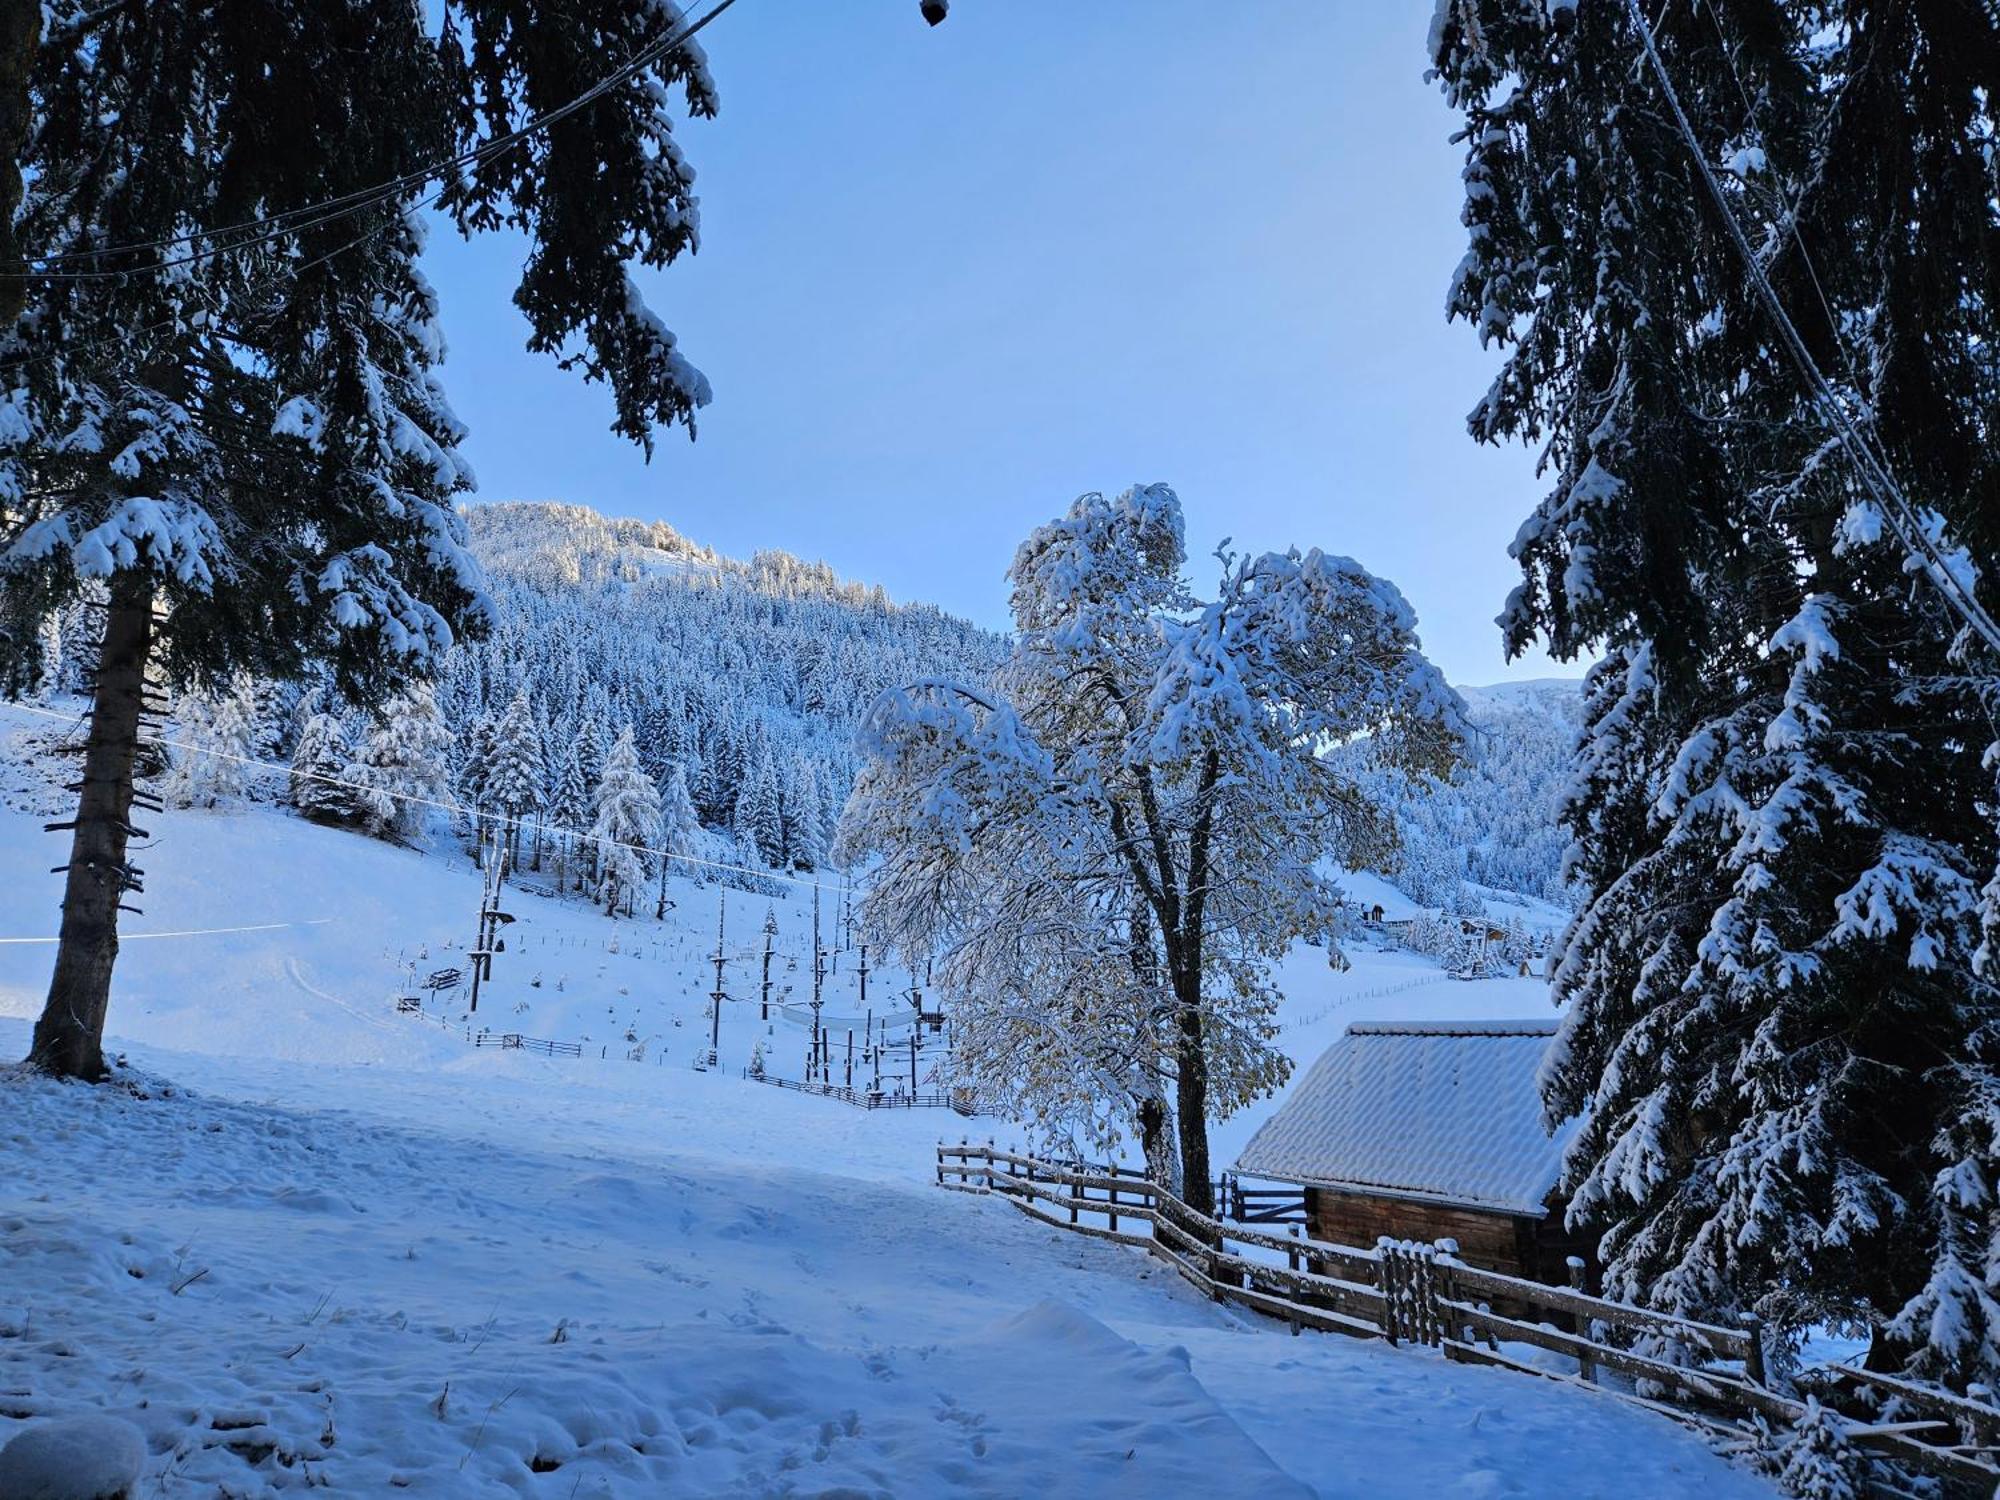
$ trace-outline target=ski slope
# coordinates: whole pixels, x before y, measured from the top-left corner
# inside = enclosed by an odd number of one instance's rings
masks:
[[[587,1046],[577,1061],[468,1047],[456,1029],[395,1013],[407,969],[461,965],[479,882],[461,854],[403,850],[259,809],[154,815],[141,933],[244,926],[263,930],[128,942],[109,1031],[136,1071],[136,1093],[0,1073],[0,1439],[49,1419],[104,1412],[145,1435],[144,1495],[282,1495],[314,1485],[353,1496],[947,1495],[1484,1496],[1768,1496],[1768,1487],[1668,1422],[1552,1385],[1362,1341],[1300,1336],[1205,1301],[1143,1256],[1029,1223],[1001,1202],[943,1193],[930,1184],[934,1137],[965,1123],[941,1111],[872,1112],[745,1082],[736,1073],[762,1036],[776,1071],[797,1074],[805,1022],[760,1020],[754,999],[725,1004],[721,1070],[698,1073],[717,890],[677,885],[672,921],[611,922],[582,905],[523,895],[478,1019]],[[1520,1014],[1544,1003],[1536,981],[1455,982],[1409,954],[1364,951],[1346,974],[1303,952],[1287,968],[1286,1045],[1304,1061],[1350,1019],[1387,1015]],[[0,787],[0,935],[50,933],[56,888],[33,777],[10,773]],[[728,989],[754,996],[767,905],[794,954],[810,943],[810,906],[730,892]],[[23,1052],[52,949],[0,944],[0,1058]],[[859,1003],[852,953],[842,953],[826,1011]],[[1220,1127],[1218,1160],[1255,1124],[1249,1116]],[[907,979],[870,975],[871,998]]]

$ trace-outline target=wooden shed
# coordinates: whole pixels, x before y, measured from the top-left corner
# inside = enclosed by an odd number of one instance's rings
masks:
[[[1567,1281],[1567,1257],[1587,1257],[1587,1246],[1565,1231],[1553,1194],[1574,1121],[1550,1133],[1543,1122],[1536,1074],[1556,1028],[1553,1020],[1354,1023],[1312,1066],[1238,1156],[1238,1173],[1303,1184],[1309,1235],[1317,1239],[1369,1248],[1382,1236],[1422,1241],[1453,1238],[1463,1259],[1475,1266],[1554,1283]]]

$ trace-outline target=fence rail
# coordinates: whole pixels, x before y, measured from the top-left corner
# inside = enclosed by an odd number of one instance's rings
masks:
[[[937,1147],[936,1182],[945,1189],[1001,1196],[1030,1217],[1064,1229],[1133,1246],[1160,1258],[1206,1295],[1262,1312],[1289,1325],[1438,1349],[1445,1357],[1571,1383],[1666,1414],[1698,1429],[1739,1439],[1759,1426],[1789,1428],[1805,1414],[1804,1391],[1842,1418],[1847,1440],[1872,1454],[1942,1482],[1948,1495],[1993,1496],[2000,1477],[2000,1408],[1868,1371],[1837,1367],[1801,1374],[1797,1391],[1776,1389],[1767,1379],[1760,1329],[1699,1322],[1472,1266],[1459,1259],[1452,1241],[1424,1244],[1384,1238],[1371,1250],[1307,1238],[1298,1224],[1282,1235],[1202,1214],[1138,1174],[1114,1165],[1052,1161],[984,1144]],[[1502,1345],[1562,1355],[1575,1362],[1575,1374]]]
[[[506,1050],[520,1050],[551,1058],[560,1057],[581,1058],[581,1044],[525,1036],[518,1033],[498,1033],[482,1030],[472,1035],[471,1040],[476,1048],[496,1047]]]
[[[785,1089],[834,1099],[866,1110],[908,1108],[947,1108],[969,1118],[981,1113],[975,1097],[960,1091],[931,1091],[912,1093],[877,1092],[824,1082],[787,1079],[768,1073],[754,1073],[745,1068],[741,1075],[747,1080]]]

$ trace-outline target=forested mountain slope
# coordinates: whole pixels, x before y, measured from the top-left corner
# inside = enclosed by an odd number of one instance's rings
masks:
[[[470,507],[465,518],[496,609],[491,637],[454,647],[433,693],[380,706],[382,721],[319,688],[240,682],[231,694],[180,701],[173,732],[181,744],[292,764],[328,780],[291,784],[220,758],[177,750],[163,791],[180,805],[208,805],[237,795],[284,796],[321,821],[358,823],[395,833],[392,803],[376,819],[336,782],[359,779],[390,793],[493,807],[556,827],[591,830],[611,746],[629,725],[640,765],[670,804],[677,770],[690,815],[712,832],[679,841],[689,853],[769,867],[818,867],[854,778],[853,730],[882,689],[930,677],[982,682],[1003,651],[1003,639],[928,604],[893,604],[880,587],[839,579],[830,568],[773,549],[730,560],[662,522],[609,518],[578,504],[510,502]],[[1580,703],[1576,683],[1543,681],[1461,689],[1474,729],[1467,766],[1446,785],[1374,767],[1366,741],[1336,751],[1374,796],[1395,807],[1403,844],[1388,875],[1419,903],[1473,909],[1480,887],[1565,903],[1560,867],[1565,837],[1556,820]],[[71,610],[47,635],[48,693],[80,691],[95,615]]]
[[[1561,867],[1568,836],[1557,820],[1581,712],[1580,683],[1550,679],[1458,689],[1467,706],[1472,732],[1465,765],[1449,783],[1413,780],[1375,764],[1365,741],[1339,751],[1373,795],[1395,806],[1402,846],[1389,873],[1402,889],[1419,902],[1447,908],[1476,908],[1474,886],[1532,896],[1561,905],[1571,904]]]
[[[526,692],[553,762],[565,746],[583,746],[585,787],[596,785],[590,758],[630,723],[645,768],[663,788],[678,764],[699,816],[712,826],[739,826],[738,808],[753,825],[762,800],[776,803],[780,827],[761,852],[774,864],[817,853],[787,826],[817,819],[821,834],[844,802],[853,777],[852,734],[860,716],[885,687],[939,674],[981,680],[999,652],[999,638],[927,604],[893,605],[881,588],[841,581],[826,565],[762,550],[747,563],[722,558],[660,522],[608,519],[577,505],[509,503],[473,507],[468,514],[474,552],[487,569],[500,623],[490,639],[455,650],[437,696],[447,721],[462,726],[501,716],[517,692]],[[560,779],[561,764],[550,765],[551,786]]]

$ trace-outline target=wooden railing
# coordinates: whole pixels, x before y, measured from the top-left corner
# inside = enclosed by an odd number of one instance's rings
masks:
[[[740,1073],[744,1079],[794,1091],[830,1098],[867,1110],[906,1108],[948,1108],[968,1118],[980,1114],[976,1097],[961,1091],[878,1092],[813,1080],[792,1080],[768,1073],[755,1073],[746,1068]]]
[[[581,1044],[525,1036],[518,1033],[498,1033],[482,1030],[471,1035],[471,1040],[476,1048],[497,1047],[506,1050],[521,1050],[547,1057],[581,1058]]]
[[[1704,1323],[1472,1266],[1459,1259],[1450,1240],[1431,1245],[1386,1239],[1370,1250],[1307,1238],[1296,1225],[1285,1235],[1208,1217],[1129,1169],[1081,1162],[1057,1162],[982,1144],[938,1145],[936,1183],[946,1189],[1001,1196],[1032,1218],[1072,1231],[1133,1246],[1160,1258],[1206,1295],[1262,1312],[1291,1326],[1439,1349],[1445,1357],[1577,1384],[1657,1411],[1713,1434],[1739,1440],[1758,1426],[1789,1428],[1807,1411],[1799,1395],[1769,1383],[1759,1327]],[[1796,1386],[1842,1417],[1848,1441],[1890,1461],[1943,1482],[1949,1494],[1992,1496],[2000,1479],[2000,1408],[1901,1380],[1842,1366],[1802,1374]],[[1568,1356],[1575,1374],[1532,1360],[1522,1346]]]

